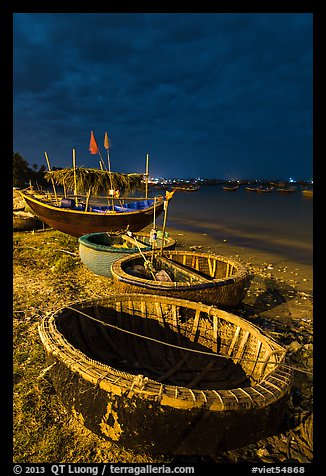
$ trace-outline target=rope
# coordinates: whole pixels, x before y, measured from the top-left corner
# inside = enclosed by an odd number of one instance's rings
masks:
[[[188,348],[174,344],[165,342],[151,337],[142,335],[119,327],[102,321],[78,309],[68,306],[67,308],[80,314],[94,321],[103,325],[127,334],[128,334],[166,346],[175,348],[179,350],[186,351],[209,356],[223,358],[232,360],[232,356],[226,356],[226,355],[203,351],[196,349]],[[290,369],[302,372],[313,375],[312,372],[285,364],[283,364],[284,367]],[[266,365],[266,361],[252,359],[240,358],[236,361],[262,363]],[[267,362],[269,364],[279,364],[279,362]]]

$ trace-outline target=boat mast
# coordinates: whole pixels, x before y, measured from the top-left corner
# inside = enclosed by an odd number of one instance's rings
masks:
[[[146,200],[148,197],[148,186],[149,164],[149,155],[147,152],[146,157],[146,163],[145,172],[146,180],[145,195]]]
[[[58,205],[58,200],[55,186],[54,181],[52,175],[51,177],[51,182],[53,187],[54,195],[57,203]],[[44,152],[49,172],[52,172],[48,156],[46,152]]]
[[[76,202],[76,205],[78,205],[77,191],[77,187],[76,170],[76,153],[75,149],[72,149],[73,164],[74,182],[74,194]]]

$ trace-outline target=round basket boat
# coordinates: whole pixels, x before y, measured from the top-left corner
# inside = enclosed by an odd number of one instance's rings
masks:
[[[211,454],[244,446],[276,432],[283,417],[292,383],[292,371],[285,363],[285,349],[268,337],[255,326],[237,316],[214,307],[195,302],[154,295],[131,294],[75,303],[43,318],[39,326],[39,334],[46,351],[50,375],[57,393],[71,414],[93,432],[125,448],[136,452],[158,454]]]
[[[13,231],[28,231],[41,228],[43,225],[42,221],[39,218],[33,214],[29,212],[23,211],[13,211]]]
[[[143,251],[151,250],[150,235],[145,233],[141,234],[134,234],[134,239],[125,234],[116,236],[108,233],[99,232],[84,235],[79,238],[79,254],[82,261],[95,274],[111,278],[111,266],[117,259],[139,252],[139,248]],[[173,248],[176,243],[174,239],[170,237],[165,237],[163,243],[163,249]],[[156,246],[160,249],[162,242],[162,238],[156,239]]]
[[[171,276],[172,281],[164,281],[154,280],[152,274],[145,277],[133,275],[133,269],[144,263],[143,255],[148,260],[153,258],[150,253],[137,254],[121,258],[112,264],[112,274],[116,291],[130,293],[135,292],[150,293],[198,301],[223,307],[237,306],[245,294],[249,277],[249,273],[245,265],[234,259],[214,254],[191,251],[182,251],[166,250],[163,255],[155,254],[153,261],[154,269],[164,269]]]

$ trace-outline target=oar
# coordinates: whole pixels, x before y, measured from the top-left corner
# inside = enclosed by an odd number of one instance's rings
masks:
[[[144,261],[145,268],[147,268],[150,272],[151,273],[154,280],[156,280],[155,276],[153,272],[152,263],[146,259],[146,258],[142,252],[137,240],[131,231],[127,231],[127,235],[133,238],[140,253]]]
[[[170,196],[166,194],[164,201],[164,215],[162,231],[162,237],[160,253],[161,254],[163,253],[163,249],[166,226],[167,216],[169,202],[171,197],[172,197],[173,193]]]

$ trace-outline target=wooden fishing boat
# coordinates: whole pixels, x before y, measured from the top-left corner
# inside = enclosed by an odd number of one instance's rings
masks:
[[[228,191],[237,191],[239,187],[240,186],[236,185],[234,186],[223,186],[223,190]]]
[[[244,190],[251,192],[257,192],[260,187],[245,187]]]
[[[25,200],[27,204],[40,219],[55,229],[76,237],[91,233],[102,232],[122,231],[128,229],[131,231],[136,232],[141,230],[153,222],[154,215],[157,217],[162,213],[164,204],[164,196],[152,198],[137,198],[119,200],[119,205],[91,206],[86,208],[85,203],[80,202],[77,206],[75,198],[67,198],[56,195],[56,198],[51,194],[36,192],[25,189],[19,193]]]
[[[79,238],[79,254],[82,261],[90,270],[99,275],[111,278],[111,265],[118,259],[130,254],[137,253],[140,251],[148,251],[152,249],[149,233],[142,233],[136,234],[132,237],[125,234],[115,236],[107,233],[93,233],[84,235]],[[174,239],[166,236],[163,240],[163,248],[165,249],[174,247],[176,243]],[[156,246],[161,249],[162,241],[162,237],[156,239]]]
[[[43,224],[41,220],[36,216],[30,212],[24,211],[18,210],[20,211],[13,211],[13,231],[32,231],[30,230],[41,228]]]
[[[195,251],[186,251],[164,250],[163,254],[147,252],[140,254],[129,255],[119,259],[112,264],[111,273],[117,292],[133,293],[150,293],[192,300],[224,307],[237,306],[245,294],[249,274],[247,268],[240,262],[234,259],[210,253],[202,253]],[[139,269],[139,266],[144,265],[144,257],[157,272],[162,270],[168,274],[171,279],[167,281],[161,281],[154,273],[140,274],[135,273],[133,269]]]
[[[275,188],[272,186],[270,187],[261,187],[257,188],[257,192],[260,193],[268,193],[273,192],[271,191]]]
[[[233,314],[200,303],[154,295],[130,294],[75,303],[44,317],[39,326],[39,334],[47,355],[48,371],[56,391],[69,412],[81,423],[93,432],[127,450],[143,453],[204,455],[239,448],[276,433],[284,415],[292,383],[292,372],[285,362],[285,349],[252,324]]]
[[[176,191],[193,192],[199,190],[199,188],[201,187],[193,185],[195,186],[179,186],[173,187],[173,190]]]
[[[308,190],[302,190],[302,195],[307,198],[313,198],[313,190],[310,190],[306,189]]]
[[[296,187],[280,187],[282,188],[277,188],[277,191],[283,193],[291,193],[296,192]]]

